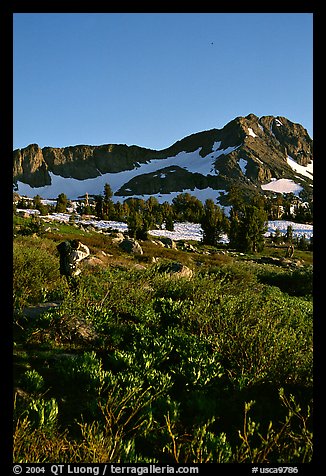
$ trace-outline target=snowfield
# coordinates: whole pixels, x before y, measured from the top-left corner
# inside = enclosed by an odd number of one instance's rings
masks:
[[[158,237],[161,236],[170,238],[175,241],[182,240],[202,241],[202,229],[200,224],[186,222],[178,223],[174,223],[174,231],[170,231],[163,229],[150,230],[149,234],[154,237]],[[273,221],[268,221],[268,228],[265,237],[270,236],[271,233],[275,233],[277,229],[283,234],[286,234],[287,228],[291,224],[293,231],[293,236],[300,237],[304,235],[309,240],[313,235],[313,225],[296,223],[291,221],[283,220],[275,220]],[[81,219],[77,217],[76,221],[78,224],[86,226],[91,225],[99,231],[103,231],[116,230],[122,232],[127,232],[128,228],[127,224],[123,222],[102,220],[98,220],[94,218],[86,219]],[[44,219],[49,220],[69,223],[70,214],[66,213],[54,213],[43,217]],[[226,235],[222,235],[220,242],[223,243],[227,243],[228,239]],[[35,213],[35,210],[21,210],[25,212]]]
[[[283,234],[285,234],[289,225],[291,225],[293,230],[293,236],[300,237],[304,235],[308,239],[313,236],[313,225],[296,223],[292,221],[282,220],[276,220],[272,221],[268,221],[268,230],[264,236],[268,236],[270,233],[274,233],[277,229]]]
[[[298,196],[303,187],[295,183],[293,180],[289,179],[272,179],[269,183],[261,185],[261,188],[264,190],[272,191],[280,193],[291,193],[291,191],[294,195]]]

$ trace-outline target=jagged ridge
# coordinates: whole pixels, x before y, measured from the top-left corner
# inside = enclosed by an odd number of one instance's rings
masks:
[[[300,175],[289,166],[286,158],[291,157],[298,165],[306,166],[313,161],[313,142],[302,125],[293,123],[284,117],[264,116],[260,118],[252,114],[245,117],[237,117],[222,128],[195,133],[178,141],[168,148],[159,151],[136,146],[129,146],[121,144],[110,144],[98,146],[80,145],[61,148],[45,147],[41,149],[36,143],[14,151],[14,184],[17,189],[20,181],[36,189],[51,184],[51,173],[57,176],[82,180],[99,177],[104,174],[117,174],[127,171],[132,171],[132,177],[114,191],[116,196],[123,197],[175,192],[181,192],[186,189],[204,189],[209,187],[215,190],[227,190],[235,184],[248,193],[271,179],[287,178],[294,180],[311,193],[312,179]]]

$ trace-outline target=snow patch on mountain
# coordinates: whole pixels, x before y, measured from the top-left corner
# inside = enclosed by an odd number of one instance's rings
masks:
[[[306,166],[299,165],[292,157],[288,155],[287,158],[287,162],[295,172],[299,172],[298,173],[311,179],[313,178],[313,162],[312,162]]]
[[[253,137],[257,137],[257,136],[254,132],[252,128],[248,128],[248,134]]]
[[[268,191],[272,191],[280,193],[293,193],[294,195],[298,196],[301,191],[303,188],[292,180],[290,179],[277,179],[273,178],[269,183],[261,185],[261,189]]]
[[[243,159],[239,159],[238,164],[243,174],[246,175],[247,170],[246,169],[248,162],[247,160]]]

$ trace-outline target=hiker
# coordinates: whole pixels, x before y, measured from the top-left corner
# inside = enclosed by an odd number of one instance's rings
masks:
[[[57,246],[60,256],[60,274],[66,277],[68,285],[71,290],[75,292],[78,287],[79,278],[78,277],[82,270],[78,267],[78,263],[84,259],[89,256],[90,252],[88,247],[80,242],[79,240],[68,240],[61,243]]]

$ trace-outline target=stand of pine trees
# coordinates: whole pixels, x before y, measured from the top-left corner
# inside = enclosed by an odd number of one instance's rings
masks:
[[[92,198],[92,205],[88,201],[88,194],[84,203],[80,202],[77,208],[78,213],[90,214],[95,213],[98,219],[122,221],[128,223],[128,232],[130,236],[139,239],[147,239],[149,230],[155,228],[164,228],[170,231],[174,231],[174,222],[185,222],[200,223],[203,231],[203,243],[212,246],[217,246],[223,234],[227,234],[229,241],[229,247],[238,251],[255,253],[261,251],[264,246],[264,235],[266,231],[268,219],[294,219],[297,215],[297,221],[312,223],[312,203],[302,203],[292,194],[288,194],[265,197],[257,194],[250,203],[245,202],[239,188],[231,188],[228,195],[228,199],[231,206],[229,217],[227,217],[221,208],[210,199],[206,200],[204,205],[200,200],[188,193],[180,193],[173,199],[171,204],[167,202],[160,204],[155,197],[151,197],[147,200],[132,198],[127,199],[122,202],[114,203],[112,199],[113,194],[110,186],[107,182],[104,187],[103,193]],[[33,200],[25,201],[22,197],[16,204],[17,208],[25,208],[32,207],[38,209],[42,215],[50,212],[52,207],[56,212],[66,212],[69,202],[65,194],[61,193],[57,198],[55,207],[43,204],[39,195],[35,196]],[[307,243],[304,236],[299,243],[294,243],[303,249],[312,247],[312,243]],[[292,242],[291,230],[287,231],[286,242]],[[291,216],[291,209],[295,215]]]

